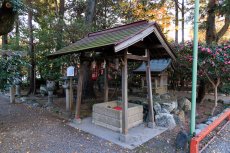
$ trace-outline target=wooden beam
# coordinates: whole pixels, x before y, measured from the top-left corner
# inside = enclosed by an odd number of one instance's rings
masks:
[[[147,61],[148,60],[147,57],[135,55],[129,54],[127,54],[127,59],[139,60],[143,61]]]
[[[108,94],[109,90],[108,85],[108,61],[106,61],[104,71],[104,102],[108,102]]]
[[[123,104],[122,111],[122,134],[125,135],[128,133],[128,76],[127,59],[127,49],[124,54],[122,69],[122,106]]]
[[[151,77],[150,62],[150,57],[149,50],[147,50],[147,56],[148,60],[146,70],[147,88],[148,86],[148,100],[149,116],[149,122],[148,126],[151,128],[153,128],[154,122],[154,117],[153,106],[152,91],[152,82]]]
[[[155,49],[160,48],[164,48],[164,46],[160,44],[158,45],[154,45],[151,47],[150,45],[150,48],[154,48]]]
[[[83,68],[83,62],[81,62],[80,65],[80,73],[79,71],[80,75],[79,73],[78,83],[77,96],[76,109],[75,118],[78,119],[80,118],[80,109],[82,97],[83,80],[83,73],[84,69]]]

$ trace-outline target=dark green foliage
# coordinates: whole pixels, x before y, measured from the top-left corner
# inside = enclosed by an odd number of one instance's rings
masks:
[[[23,67],[27,67],[29,66],[27,62],[23,59],[22,59],[21,55],[17,54],[15,54],[11,56],[6,56],[0,57],[0,89],[4,89],[10,85],[13,85],[15,80],[15,78],[17,78],[21,79],[22,75],[22,69]]]

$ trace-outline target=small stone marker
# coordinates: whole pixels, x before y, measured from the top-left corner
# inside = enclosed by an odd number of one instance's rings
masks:
[[[179,149],[183,149],[184,151],[187,147],[188,143],[188,138],[189,138],[187,133],[185,131],[181,131],[177,134],[176,141],[176,147]]]

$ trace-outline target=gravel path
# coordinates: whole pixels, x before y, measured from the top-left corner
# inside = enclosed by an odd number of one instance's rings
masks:
[[[161,136],[156,137],[139,147],[134,150],[128,150],[120,147],[107,141],[97,137],[75,129],[66,125],[67,121],[57,117],[46,111],[41,108],[32,108],[29,106],[21,104],[10,104],[8,98],[2,97],[0,94],[0,153],[58,153],[123,153],[127,152],[134,153],[145,153],[149,152],[154,153],[171,153],[175,152],[174,142],[175,140],[175,132],[171,131],[164,132]]]
[[[217,135],[216,136],[216,137],[208,146],[202,153],[230,153],[230,122],[228,122],[227,126]]]

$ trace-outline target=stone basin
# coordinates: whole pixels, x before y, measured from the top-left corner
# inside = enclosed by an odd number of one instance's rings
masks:
[[[122,128],[122,110],[117,110],[113,108],[119,106],[120,108],[122,104],[117,102],[118,101],[110,101],[112,102],[108,102],[96,104],[93,105],[92,122],[93,123],[97,125],[102,126],[106,128],[108,128],[112,130],[121,132]],[[143,123],[143,107],[144,106],[131,103],[128,103],[128,129],[129,129],[142,123]]]

